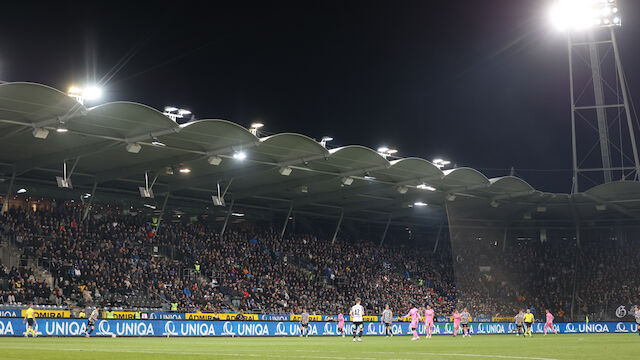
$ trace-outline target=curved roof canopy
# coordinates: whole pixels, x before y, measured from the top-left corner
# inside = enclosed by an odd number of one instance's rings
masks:
[[[576,216],[600,217],[604,211],[613,218],[636,221],[640,215],[640,183],[627,181],[605,184],[574,196],[538,192],[522,179],[510,176],[490,179],[475,169],[463,167],[444,171],[425,159],[412,157],[390,160],[375,150],[359,145],[351,145],[328,150],[316,140],[302,134],[282,133],[260,138],[236,123],[218,119],[205,119],[179,125],[159,111],[145,105],[129,102],[113,102],[87,108],[62,92],[44,85],[29,83],[0,83],[0,171],[6,180],[14,174],[17,183],[55,190],[55,177],[62,174],[64,162],[70,170],[74,191],[88,192],[96,184],[98,193],[134,197],[138,196],[138,186],[144,186],[146,173],[157,197],[170,193],[171,200],[208,206],[220,186],[228,203],[233,200],[237,206],[286,211],[290,207],[321,216],[350,216],[354,218],[383,222],[390,218],[400,222],[427,225],[441,223],[448,203],[473,204],[468,209],[488,207],[483,215],[495,212],[496,216],[531,214],[531,208],[554,208],[544,213],[571,218]],[[429,204],[428,210],[418,210],[416,204]],[[56,132],[63,127],[67,132]]]

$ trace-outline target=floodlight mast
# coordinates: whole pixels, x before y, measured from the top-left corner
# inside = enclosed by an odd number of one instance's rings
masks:
[[[636,180],[640,175],[640,167],[633,125],[629,108],[627,90],[614,30],[622,25],[621,15],[616,0],[558,0],[552,8],[551,19],[557,28],[567,33],[570,83],[572,150],[573,171],[571,193],[579,192],[579,176],[589,172],[602,173],[603,183],[612,182],[615,171],[623,179],[629,178],[632,173]],[[581,120],[588,122],[589,117],[594,118],[594,111],[598,126],[598,141],[600,145],[601,167],[581,167],[589,157],[590,151],[585,154],[579,153],[577,142],[576,121]],[[610,122],[621,121],[620,111],[624,110],[628,126],[628,133],[633,154],[634,166],[625,166],[622,141],[618,147],[609,135]],[[574,58],[582,58],[590,69],[588,74],[577,74],[578,68],[574,66]],[[619,150],[622,164],[618,167],[612,166],[611,151],[612,146]],[[585,102],[585,91],[591,84],[593,95],[591,102]],[[588,78],[577,90],[578,95],[576,98],[576,79]],[[588,56],[573,56],[582,48],[588,50]],[[607,63],[606,58],[611,51],[614,55],[613,64]],[[613,66],[615,71],[602,71],[601,66]],[[618,115],[614,117],[608,110],[618,110]],[[581,33],[580,41],[572,40]],[[614,73],[613,80],[606,77]],[[612,97],[616,99],[615,103],[611,103]],[[602,47],[609,47],[604,52]],[[622,99],[618,94],[622,92]]]

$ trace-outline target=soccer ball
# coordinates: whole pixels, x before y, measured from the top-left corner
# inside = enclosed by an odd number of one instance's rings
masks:
[[[112,339],[113,338],[116,338],[116,334],[111,334]]]

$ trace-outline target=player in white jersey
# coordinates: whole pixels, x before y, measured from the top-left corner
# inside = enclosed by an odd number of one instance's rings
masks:
[[[362,341],[363,325],[364,308],[360,305],[361,301],[360,297],[355,299],[356,305],[352,306],[349,313],[353,324],[353,342],[356,342],[356,333],[357,335],[357,341],[361,341]]]

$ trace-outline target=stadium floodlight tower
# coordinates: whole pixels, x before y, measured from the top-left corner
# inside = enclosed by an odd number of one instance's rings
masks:
[[[613,180],[638,179],[640,175],[640,164],[629,103],[627,87],[615,34],[622,24],[622,12],[619,8],[616,0],[557,0],[551,8],[551,20],[558,29],[566,32],[568,41],[571,110],[572,146],[573,168],[572,193],[579,192],[579,175],[583,176],[595,184],[611,182]],[[576,128],[577,120],[589,126]],[[600,145],[600,156],[594,155],[598,144]],[[610,131],[617,131],[619,136],[610,136]],[[624,152],[631,148],[633,158]],[[628,126],[622,125],[625,119]],[[589,127],[596,131],[589,132]]]

